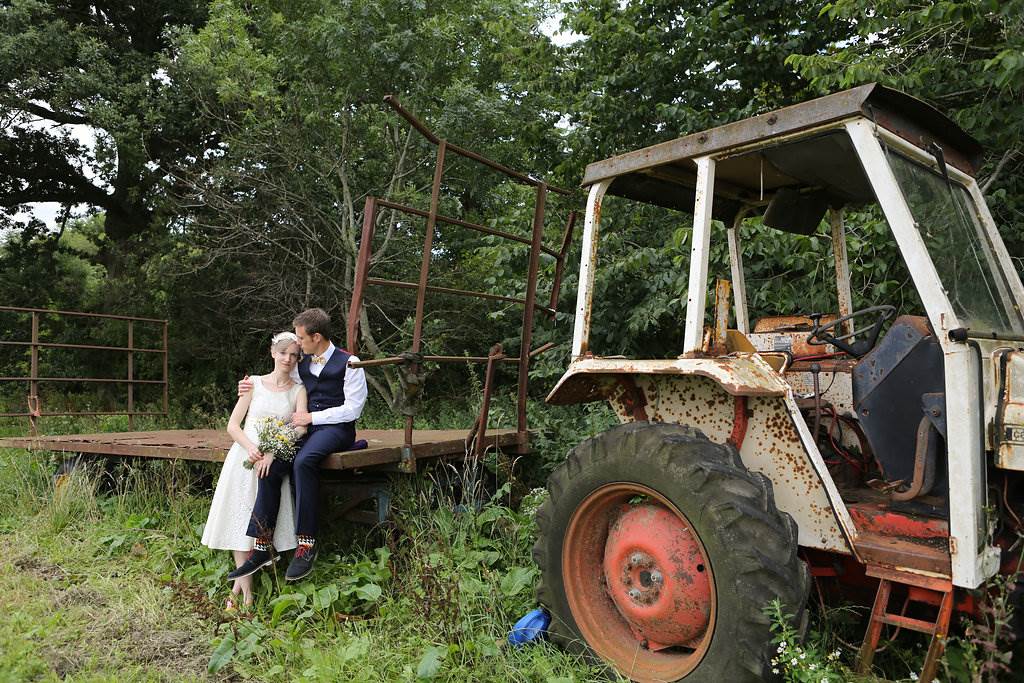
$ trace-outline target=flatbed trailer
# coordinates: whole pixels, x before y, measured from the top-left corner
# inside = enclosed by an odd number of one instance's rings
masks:
[[[103,456],[152,458],[216,462],[222,462],[233,442],[225,430],[170,430],[14,437],[0,439],[0,447]],[[369,442],[366,449],[336,453],[326,457],[321,468],[326,470],[347,471],[369,469],[380,471],[397,471],[402,462],[402,450],[405,436],[403,430],[359,430],[356,436]],[[414,430],[413,435],[413,457],[417,460],[466,456],[466,430]],[[503,448],[515,446],[517,442],[516,430],[489,430],[484,438],[487,447]]]

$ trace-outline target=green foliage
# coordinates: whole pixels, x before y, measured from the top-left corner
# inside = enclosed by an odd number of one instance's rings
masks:
[[[562,26],[582,35],[582,40],[569,47],[571,92],[576,93],[570,112],[577,127],[574,142],[591,160],[736,120],[806,97],[808,82],[783,64],[789,54],[816,50],[849,34],[846,25],[820,17],[815,4],[780,1],[758,2],[726,0],[680,5],[652,3],[614,3],[576,0],[567,6]]]
[[[975,0],[911,3],[890,0],[882,2],[863,0],[838,0],[823,6],[821,15],[853,30],[823,49],[795,51],[787,60],[820,93],[875,81],[901,89],[932,104],[951,117],[987,148],[981,181],[994,214],[1012,254],[1020,254],[1024,245],[1024,173],[1024,155],[1019,142],[1024,136],[1021,98],[1024,85],[1024,4],[1020,1]]]
[[[1024,550],[1017,551],[1017,571],[1008,575],[996,575],[986,582],[979,601],[978,616],[976,620],[965,619],[963,623],[963,635],[952,639],[944,659],[945,666],[949,680],[967,680],[987,683],[1012,679],[1015,672],[1019,675],[1019,667],[1013,665],[1015,655],[1019,657],[1021,649],[1015,639],[1013,625],[1015,611],[1013,593],[1020,579],[1020,569],[1024,556]]]
[[[66,209],[84,203],[107,211],[107,236],[120,245],[163,225],[159,218],[170,163],[192,153],[201,134],[187,108],[179,100],[180,91],[159,74],[168,49],[167,34],[172,27],[198,25],[205,17],[205,3],[188,0],[161,0],[137,7],[118,3],[104,8],[80,8],[74,4],[28,0],[14,0],[0,9],[0,113],[10,134],[0,138],[0,205],[6,209],[0,227],[11,227],[16,209],[29,202],[60,202]],[[70,126],[86,126],[97,135],[91,148],[78,140]]]
[[[19,548],[15,559],[27,567],[40,566],[75,585],[89,577],[115,577],[92,602],[92,620],[101,625],[120,617],[121,604],[137,624],[151,624],[151,615],[177,619],[190,638],[203,644],[202,669],[219,675],[266,681],[311,680],[412,680],[418,677],[457,681],[555,680],[566,681],[598,680],[599,672],[576,659],[544,644],[518,650],[502,645],[512,622],[533,606],[533,587],[537,572],[530,556],[534,530],[532,515],[542,494],[530,495],[519,510],[506,507],[507,487],[478,509],[457,509],[449,491],[427,480],[401,490],[394,504],[399,513],[396,528],[386,533],[332,523],[312,577],[298,585],[266,571],[256,581],[256,606],[240,614],[222,613],[217,607],[230,588],[223,576],[232,564],[229,553],[212,551],[198,544],[210,499],[199,478],[166,461],[149,470],[125,472],[111,492],[98,491],[86,470],[72,498],[78,506],[72,515],[50,502],[54,492],[48,478],[31,474],[48,463],[44,455],[2,450],[0,460],[0,548]],[[137,651],[140,659],[112,660],[125,670],[148,680],[178,680],[196,677],[194,644],[188,652],[173,651],[182,668],[173,674],[161,674],[159,633],[130,628],[93,643],[90,629],[60,622],[70,617],[68,598],[55,604],[52,624],[29,627],[17,620],[37,598],[26,592],[0,621],[34,643],[41,628],[65,649],[83,652],[79,662],[68,665],[67,674],[97,670],[117,678],[110,654]],[[0,654],[0,672],[49,670],[36,651],[25,655],[17,669]],[[0,562],[0,586],[5,582],[16,569]]]
[[[771,620],[771,626],[774,636],[772,641],[776,646],[776,650],[771,659],[772,673],[780,675],[788,683],[836,683],[849,680],[853,677],[851,671],[840,662],[841,650],[827,647],[821,634],[813,632],[806,638],[801,638],[794,625],[794,616],[784,613],[780,602],[776,599],[765,608],[765,613]]]

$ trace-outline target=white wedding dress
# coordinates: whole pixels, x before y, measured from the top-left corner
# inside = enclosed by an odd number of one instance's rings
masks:
[[[252,549],[254,540],[246,534],[257,494],[258,478],[255,469],[245,469],[242,464],[248,457],[248,451],[237,442],[232,445],[224,461],[202,537],[202,544],[214,549],[248,551]],[[288,421],[295,410],[297,397],[302,387],[301,382],[285,391],[274,391],[265,387],[260,376],[253,379],[252,400],[245,419],[244,432],[254,444],[258,444],[257,427],[261,418],[269,416]],[[278,550],[288,550],[297,547],[294,518],[294,507],[290,483],[287,477],[282,483],[280,507],[272,545]]]

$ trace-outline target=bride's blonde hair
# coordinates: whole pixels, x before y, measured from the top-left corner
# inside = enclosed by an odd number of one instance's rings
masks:
[[[298,343],[298,338],[292,331],[284,331],[276,334],[272,337],[271,344],[272,348],[276,348],[280,345],[284,344],[289,345],[293,343]]]

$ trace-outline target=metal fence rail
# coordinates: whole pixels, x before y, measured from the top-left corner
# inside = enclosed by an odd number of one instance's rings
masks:
[[[27,410],[23,412],[0,412],[0,417],[29,417],[33,435],[37,434],[37,418],[52,416],[70,416],[127,415],[130,429],[134,429],[135,416],[167,415],[169,406],[168,377],[168,320],[128,316],[33,308],[0,306],[0,312],[30,315],[31,333],[30,341],[0,340],[0,346],[27,347],[30,351],[29,375],[25,376],[0,376],[0,382],[26,383],[28,387],[27,400]],[[127,404],[125,410],[102,411],[77,411],[43,410],[38,388],[43,383],[90,383],[127,384]],[[58,349],[93,350],[115,353],[127,353],[127,376],[123,378],[77,377],[57,377],[41,376],[39,372],[39,350]],[[122,346],[45,342],[40,340],[40,322],[42,317],[56,315],[122,321],[127,322],[127,346]],[[135,402],[135,385],[162,385],[162,410],[136,411]],[[135,357],[137,353],[162,355],[162,379],[158,380],[135,378]],[[136,324],[160,326],[161,346],[157,348],[137,347],[135,343]]]

